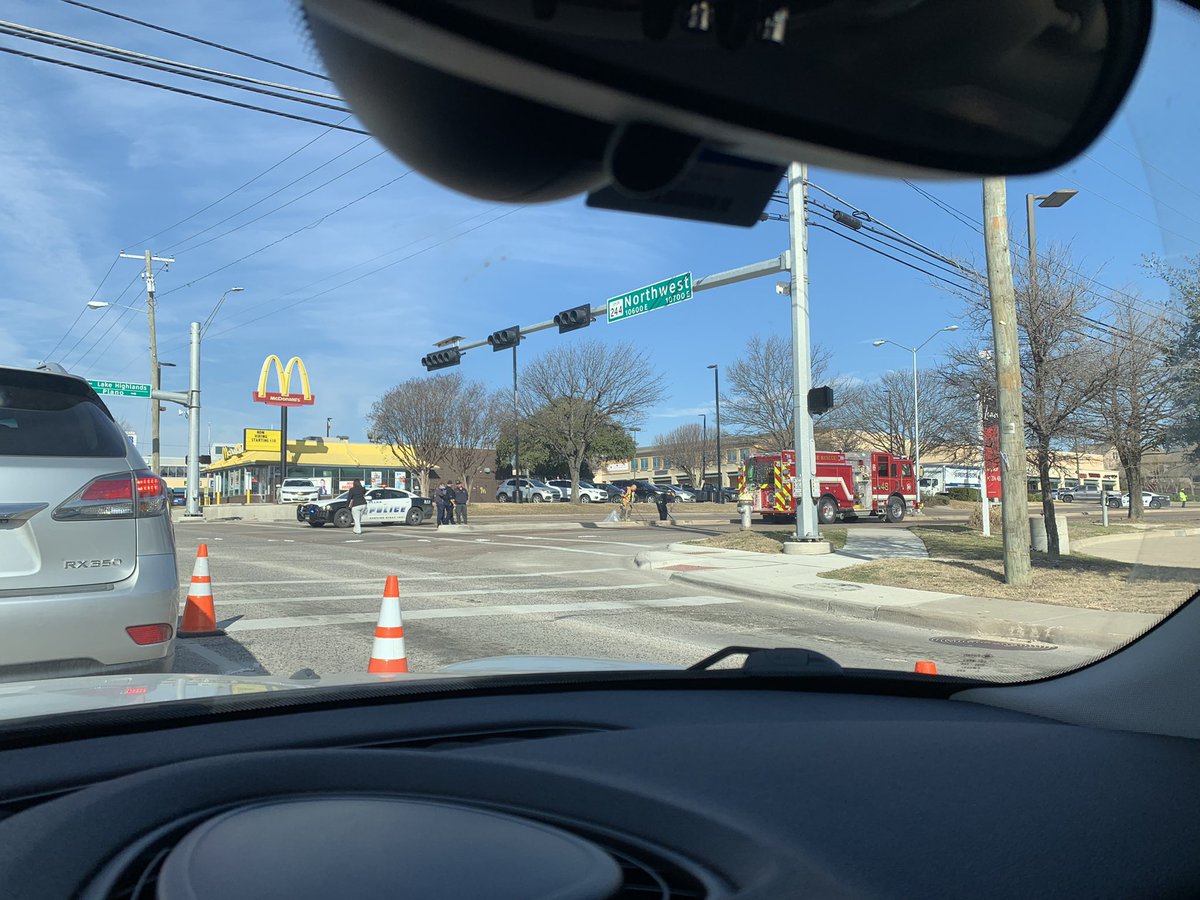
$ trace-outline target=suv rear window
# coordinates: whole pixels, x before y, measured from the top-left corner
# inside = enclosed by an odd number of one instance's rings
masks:
[[[0,456],[8,456],[125,458],[127,452],[127,439],[84,384],[74,379],[42,373],[0,369]]]

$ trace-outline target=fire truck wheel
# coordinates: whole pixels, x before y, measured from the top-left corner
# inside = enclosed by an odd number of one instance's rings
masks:
[[[901,497],[893,495],[888,500],[886,505],[885,516],[886,521],[893,523],[897,523],[903,520],[906,511],[904,501]]]
[[[836,501],[833,497],[826,495],[819,500],[817,507],[817,517],[820,524],[825,525],[831,525],[837,520],[838,508]]]

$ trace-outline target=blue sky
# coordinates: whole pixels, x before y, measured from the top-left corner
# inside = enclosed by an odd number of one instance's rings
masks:
[[[375,397],[397,382],[423,372],[418,361],[434,341],[455,333],[474,338],[515,322],[527,323],[690,269],[696,277],[774,256],[787,246],[786,225],[774,221],[743,230],[585,209],[583,199],[518,209],[473,201],[412,174],[372,140],[5,55],[0,64],[6,100],[0,138],[0,359],[24,365],[52,356],[87,377],[148,381],[145,313],[113,308],[79,314],[90,297],[141,308],[145,300],[136,260],[114,260],[120,250],[177,257],[158,277],[160,358],[179,365],[163,375],[167,390],[186,387],[187,322],[206,317],[224,290],[237,285],[213,326],[204,347],[205,439],[240,441],[242,427],[274,427],[278,413],[249,399],[265,355],[301,356],[309,367],[317,404],[290,414],[291,435],[323,434],[328,415],[335,433],[365,440],[365,415]],[[1070,242],[1080,268],[1102,270],[1100,281],[1162,302],[1165,290],[1137,267],[1145,252],[1179,258],[1200,252],[1200,181],[1194,163],[1200,128],[1194,73],[1200,44],[1200,20],[1170,9],[1157,21],[1150,57],[1127,106],[1104,138],[1061,171],[1008,182],[1015,241],[1024,242],[1024,193],[1075,187],[1081,194],[1063,208],[1038,213],[1039,244]],[[834,350],[834,370],[867,380],[908,363],[901,351],[870,346],[876,336],[916,344],[942,325],[961,320],[958,301],[919,273],[817,229],[810,238],[812,338]],[[576,334],[538,333],[521,346],[526,360],[562,340],[629,340],[651,353],[669,395],[642,423],[643,439],[712,411],[711,363],[728,365],[752,334],[789,333],[788,304],[767,278],[697,295],[694,300],[617,325],[600,322]],[[108,8],[302,67],[319,68],[286,2],[102,2]],[[50,0],[8,0],[3,18],[120,47],[318,90],[332,90],[321,82]],[[901,182],[813,169],[811,180],[935,249],[983,263],[980,235]],[[982,203],[978,181],[921,181],[922,188],[976,220]],[[510,357],[481,350],[467,354],[462,372],[500,388],[511,382]],[[112,398],[111,409],[147,437],[147,402]],[[164,453],[184,453],[186,423],[171,410],[164,415]],[[124,71],[129,68],[1,37],[0,44]],[[169,229],[311,141],[311,145],[227,200]],[[921,362],[932,367],[959,332],[931,343]],[[334,112],[299,108],[335,122]]]

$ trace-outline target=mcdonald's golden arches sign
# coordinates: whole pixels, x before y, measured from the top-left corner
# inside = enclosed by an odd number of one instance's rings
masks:
[[[315,398],[311,391],[307,370],[302,360],[294,355],[284,366],[278,356],[272,354],[265,359],[261,369],[257,387],[252,396],[255,401],[271,405],[287,407],[313,404]],[[279,388],[277,392],[271,392],[266,389],[272,363],[276,372]],[[293,394],[290,389],[294,366],[300,378],[301,393]]]

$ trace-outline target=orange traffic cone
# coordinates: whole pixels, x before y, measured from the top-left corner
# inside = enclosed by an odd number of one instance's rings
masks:
[[[408,668],[404,640],[404,634],[399,599],[398,577],[390,574],[386,580],[379,618],[375,632],[373,646],[368,668],[368,673],[408,673]]]
[[[186,601],[182,623],[176,635],[182,638],[216,636],[225,635],[224,631],[218,628],[216,622],[211,580],[209,572],[207,544],[201,543],[198,548],[190,589]]]
[[[937,675],[937,667],[935,662],[924,660],[916,661],[914,672],[920,674],[933,675]]]

